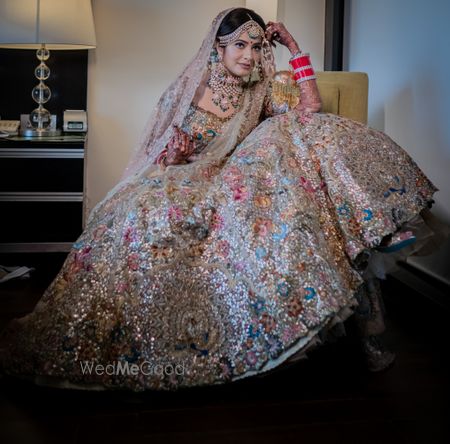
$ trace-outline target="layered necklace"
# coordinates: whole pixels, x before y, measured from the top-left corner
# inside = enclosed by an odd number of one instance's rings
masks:
[[[235,109],[239,108],[243,92],[243,86],[244,82],[242,78],[234,75],[229,72],[221,61],[217,63],[212,63],[210,77],[207,84],[212,89],[212,102],[224,112],[228,111],[230,109],[230,105]]]

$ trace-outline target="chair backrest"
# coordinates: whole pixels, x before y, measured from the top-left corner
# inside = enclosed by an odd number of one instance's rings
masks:
[[[361,72],[327,71],[316,72],[318,86],[322,101],[322,112],[327,112],[350,118],[357,121],[367,124],[368,114],[368,74]]]

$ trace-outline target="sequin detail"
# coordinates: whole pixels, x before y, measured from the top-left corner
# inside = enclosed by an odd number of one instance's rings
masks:
[[[182,130],[193,137],[196,145],[195,154],[199,154],[205,148],[207,144],[217,136],[221,134],[223,126],[231,119],[233,115],[226,117],[220,117],[213,113],[203,109],[193,104],[191,104],[182,126]]]
[[[47,290],[33,313],[11,324],[5,334],[10,349],[1,358],[6,373],[60,378],[76,383],[137,390],[162,389],[221,383],[264,372],[280,364],[294,353],[299,353],[340,313],[356,304],[354,294],[363,281],[354,264],[359,254],[378,245],[384,236],[392,233],[428,206],[436,189],[408,155],[386,135],[351,120],[328,114],[298,114],[290,112],[264,121],[241,143],[224,163],[188,177],[176,168],[167,171],[165,181],[152,177],[139,177],[102,204],[69,254],[60,273]],[[138,371],[84,372],[89,365]],[[172,367],[172,372],[154,372]]]

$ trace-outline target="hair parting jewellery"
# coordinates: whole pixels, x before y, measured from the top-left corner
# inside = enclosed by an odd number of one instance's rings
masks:
[[[245,32],[247,32],[250,39],[254,40],[258,38],[262,39],[261,45],[262,53],[261,63],[257,66],[260,79],[264,75],[272,77],[275,72],[275,64],[270,42],[267,40],[264,29],[248,14],[247,14],[250,20],[241,25],[241,26],[231,33],[224,36],[218,36],[220,46],[226,46],[238,40],[241,35]],[[276,31],[272,36],[279,35]]]
[[[247,32],[251,40],[255,40],[259,37],[264,38],[264,31],[260,25],[249,16],[250,20],[246,22],[239,27],[231,33],[224,36],[218,36],[220,46],[226,46],[235,41],[238,40],[241,35],[245,32]]]

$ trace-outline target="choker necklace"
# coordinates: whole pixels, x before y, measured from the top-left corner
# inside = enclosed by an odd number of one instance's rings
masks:
[[[219,63],[212,63],[210,77],[207,84],[211,89],[213,94],[212,99],[213,103],[217,106],[224,112],[230,109],[230,104],[236,110],[239,106],[243,92],[243,85],[244,81],[241,77],[233,75],[227,70],[222,61],[217,62]]]

